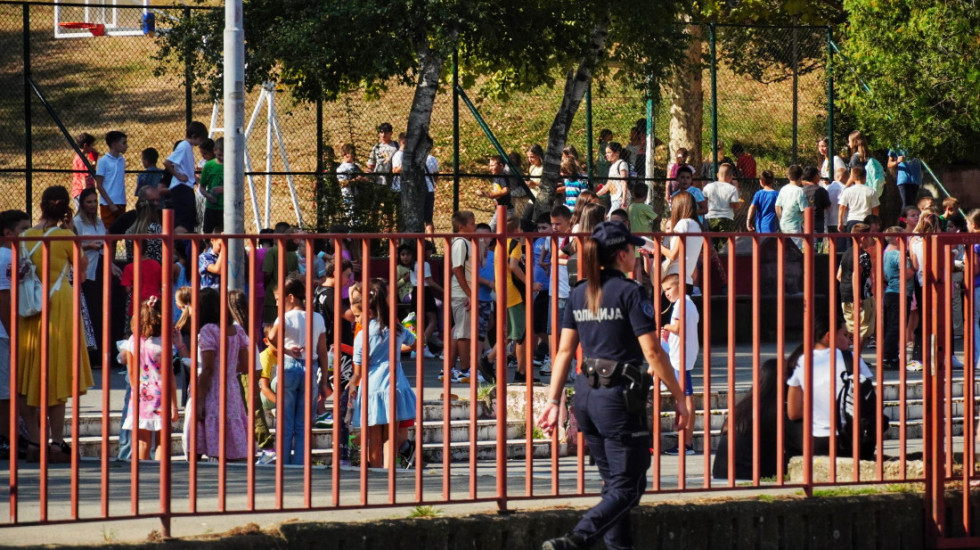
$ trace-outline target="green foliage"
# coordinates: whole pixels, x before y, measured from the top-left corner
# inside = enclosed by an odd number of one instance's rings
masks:
[[[842,51],[847,57],[849,66],[836,69],[839,104],[844,111],[853,113],[861,129],[869,134],[874,148],[884,148],[900,145],[920,157],[941,162],[951,162],[975,156],[980,121],[980,50],[977,46],[980,38],[980,11],[973,2],[947,2],[940,0],[845,0],[844,5],[850,23],[842,40]],[[860,80],[867,84],[871,92],[865,90]]]
[[[443,510],[427,505],[420,505],[413,508],[408,517],[411,518],[434,518],[439,516]]]

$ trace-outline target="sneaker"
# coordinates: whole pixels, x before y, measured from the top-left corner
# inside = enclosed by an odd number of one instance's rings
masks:
[[[315,427],[320,428],[329,428],[333,426],[333,422],[332,413],[326,412],[316,417],[315,423]]]
[[[663,454],[670,456],[678,456],[680,453],[678,445],[665,450]],[[684,454],[689,456],[695,454],[695,451],[693,445],[686,445],[685,448]]]
[[[415,443],[412,441],[405,441],[398,452],[399,461],[404,469],[412,469],[415,465]]]
[[[263,450],[256,461],[256,465],[268,465],[274,463],[276,459],[276,455],[275,451]]]
[[[550,361],[546,359],[539,367],[538,371],[541,376],[550,376],[552,372],[551,365]]]
[[[482,355],[478,362],[478,371],[484,382],[493,384],[495,381],[495,372],[494,365],[486,355]]]
[[[518,384],[526,384],[527,380],[527,373],[521,373],[515,370],[515,374],[514,378],[513,383]],[[536,383],[540,382],[540,379],[532,375],[531,379],[532,383]]]
[[[951,365],[953,369],[962,369],[964,366],[963,362],[955,355],[953,355],[952,358]]]
[[[452,382],[457,383],[466,384],[470,382],[470,377],[469,372],[463,372],[456,369],[452,369]]]
[[[477,379],[478,385],[485,385],[489,383],[487,381],[482,374],[478,371],[477,374]]]
[[[431,352],[427,346],[423,346],[423,356],[426,358],[433,359],[437,357],[434,353]]]
[[[923,367],[921,362],[913,359],[908,361],[906,367],[906,371],[918,372],[922,371]]]
[[[578,535],[570,534],[568,535],[552,539],[545,541],[542,545],[542,550],[575,550],[587,548],[586,540]]]
[[[541,367],[544,363],[546,361],[546,357],[534,357],[533,359],[532,357],[532,362],[535,367]]]

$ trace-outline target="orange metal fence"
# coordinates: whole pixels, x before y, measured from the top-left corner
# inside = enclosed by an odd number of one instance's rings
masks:
[[[40,445],[38,463],[17,458],[23,444],[12,435],[9,468],[1,472],[9,512],[5,526],[158,516],[167,535],[173,517],[230,513],[317,510],[486,502],[507,510],[511,501],[598,496],[602,486],[586,458],[582,435],[561,430],[550,442],[535,434],[536,411],[545,403],[543,387],[533,382],[532,345],[524,348],[528,374],[521,384],[509,384],[506,324],[508,239],[523,236],[509,234],[501,211],[496,233],[416,235],[274,235],[275,271],[278,326],[286,324],[287,247],[293,239],[305,254],[304,300],[295,302],[302,319],[303,349],[287,351],[285,330],[269,338],[279,351],[274,373],[282,389],[301,356],[302,378],[295,388],[275,392],[275,464],[257,464],[256,415],[261,311],[252,282],[247,285],[249,326],[235,327],[226,286],[220,285],[217,350],[201,353],[202,279],[195,265],[206,244],[173,234],[172,212],[165,211],[162,235],[125,236],[133,245],[133,305],[141,305],[147,238],[162,241],[160,287],[162,420],[157,441],[164,448],[159,462],[131,460],[128,475],[112,459],[114,425],[112,355],[112,324],[130,321],[111,317],[112,267],[104,262],[102,303],[103,323],[98,329],[101,402],[80,396],[85,338],[80,314],[82,275],[71,284],[71,344],[51,339],[51,300],[39,315],[40,365],[25,365],[18,348],[27,320],[17,317],[19,270],[11,270],[10,365],[10,433],[18,435],[22,368],[40,372],[40,411],[48,410],[49,362],[54,355],[71,355],[70,466],[49,464],[49,445]],[[978,256],[971,237],[958,235],[898,235],[895,244],[902,258],[922,250],[921,292],[910,292],[906,270],[900,270],[900,303],[907,304],[915,293],[921,322],[922,373],[906,371],[907,308],[900,308],[899,369],[896,375],[884,370],[885,319],[883,262],[871,263],[876,318],[873,350],[853,330],[854,362],[844,367],[860,377],[859,357],[868,358],[877,386],[876,409],[890,412],[891,430],[875,415],[875,458],[863,469],[858,459],[858,431],[854,432],[852,457],[838,457],[836,430],[829,430],[829,456],[819,480],[813,446],[814,398],[813,345],[823,336],[814,333],[813,311],[825,307],[832,326],[844,321],[838,312],[838,242],[827,240],[828,271],[817,270],[816,235],[704,234],[699,258],[705,274],[717,263],[709,243],[716,236],[733,252],[740,241],[752,254],[751,271],[735,272],[735,254],[727,255],[727,287],[717,292],[709,275],[701,277],[701,360],[694,373],[700,457],[684,457],[682,433],[678,433],[679,457],[661,457],[663,439],[669,441],[672,402],[655,382],[650,405],[653,461],[649,494],[796,487],[811,495],[816,486],[924,482],[930,534],[938,545],[959,544],[973,535],[967,490],[961,518],[945,518],[944,490],[955,482],[967,486],[975,477],[974,295]],[[418,281],[414,311],[418,324],[412,359],[404,362],[404,373],[416,397],[413,427],[397,421],[393,409],[382,432],[361,428],[354,438],[345,438],[346,415],[367,427],[371,413],[366,397],[357,410],[339,397],[350,390],[341,379],[343,346],[365,341],[375,313],[363,304],[373,298],[372,283],[387,291],[387,358],[401,357],[397,335],[407,309],[398,296],[398,244],[409,243],[416,251],[415,270],[424,275],[425,239],[434,239],[448,252],[460,237],[470,246],[465,270],[479,282],[483,247],[495,250],[495,387],[481,385],[476,374],[481,352],[478,338],[469,338],[470,379],[464,384],[452,382],[449,348],[440,362],[444,375],[436,385],[437,362],[425,358],[426,293],[442,301],[441,333],[448,346],[453,304],[450,260],[432,262],[442,272],[442,293]],[[355,258],[360,252],[360,315],[351,321],[363,329],[353,342],[342,342],[339,316],[324,322],[333,325],[330,360],[314,362],[315,242],[327,241],[338,256],[346,239]],[[173,451],[172,399],[174,338],[175,247],[188,246],[190,262],[189,403],[184,409],[183,458]],[[787,380],[796,366],[786,362],[787,342],[801,340],[803,347],[803,458],[796,476],[788,477],[785,447]],[[765,446],[759,375],[765,355],[777,360],[775,449]],[[389,461],[384,468],[368,467],[375,441],[369,435],[396,441],[412,432],[414,469],[406,473]],[[736,404],[742,399],[752,399],[751,478],[736,477],[737,431]],[[550,240],[550,289],[559,287],[559,244],[582,236],[530,233],[522,244],[528,260],[525,295],[532,296],[534,239]],[[46,297],[52,285],[52,246],[72,241],[71,262],[80,274],[83,237],[42,237],[37,269]],[[963,246],[963,369],[954,369],[953,300],[957,247]],[[289,457],[287,401],[290,390],[300,394],[302,452],[295,466],[285,464]],[[82,457],[84,411],[96,411],[97,457]],[[776,289],[763,287],[762,247],[776,239]],[[471,284],[466,314],[472,332],[489,317],[479,307],[478,284]],[[662,255],[658,246],[643,259],[654,290],[660,288]],[[388,360],[389,393],[381,402],[398,402],[401,362]],[[762,317],[776,314],[776,350],[763,351]],[[788,264],[800,261],[803,293],[786,293]],[[144,396],[134,388],[131,406],[134,450],[142,430],[137,421]],[[213,235],[217,243],[241,238],[252,251],[259,249],[259,235]],[[341,284],[334,284],[330,300],[336,316],[347,308]],[[722,449],[728,456],[727,471],[715,480],[711,462]],[[775,452],[776,475],[761,476],[761,457]],[[685,247],[698,245],[689,233],[680,242],[679,273],[686,273]],[[553,327],[559,326],[559,295],[552,292],[548,307]],[[874,234],[869,256],[882,258],[886,235]],[[369,396],[373,382],[366,360],[358,394]],[[751,323],[751,345],[736,344],[736,330]],[[750,296],[736,296],[736,278],[751,277]],[[119,237],[106,236],[102,252],[113,259]],[[246,257],[248,275],[263,273],[255,253]],[[245,457],[228,455],[228,447],[245,437]],[[357,448],[351,468],[340,455],[347,443]],[[829,375],[828,401],[835,404],[839,380]],[[861,293],[855,292],[853,325],[860,327]],[[388,251],[385,260],[367,261],[380,242]],[[314,418],[329,411],[330,427],[313,427]],[[552,354],[558,348],[558,330],[551,330],[547,342]],[[201,450],[200,441],[219,444],[216,456]],[[221,254],[220,280],[228,281],[228,260]],[[20,238],[12,240],[12,262],[18,266]],[[40,433],[46,434],[54,422],[40,414]],[[535,312],[527,306],[524,320],[530,334]],[[652,298],[657,312],[667,305],[656,291]],[[328,276],[343,282],[341,261]],[[826,294],[817,296],[816,280],[826,279]],[[857,289],[863,281],[857,268],[850,275]],[[843,250],[859,266],[858,248]],[[829,426],[836,426],[836,407],[829,407]],[[727,432],[727,446],[715,449],[722,432]],[[138,312],[131,327],[137,335],[141,329]],[[749,300],[748,314],[738,306],[739,298]],[[382,350],[364,346],[364,358]],[[836,374],[836,354],[830,353],[831,371]],[[218,390],[216,408],[207,393]],[[711,344],[720,333],[726,346]],[[236,372],[245,374],[240,391]],[[132,355],[140,357],[139,337]],[[658,242],[669,235],[647,235]],[[688,314],[679,300],[681,318]]]

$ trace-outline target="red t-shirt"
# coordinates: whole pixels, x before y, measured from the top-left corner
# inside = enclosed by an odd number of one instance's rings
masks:
[[[162,275],[161,265],[158,261],[151,259],[143,259],[141,262],[140,299],[145,300],[151,296],[161,297]],[[130,263],[124,268],[121,282],[122,286],[129,288],[133,286],[134,268],[134,263]],[[129,312],[131,316],[134,311],[134,304],[131,302]]]

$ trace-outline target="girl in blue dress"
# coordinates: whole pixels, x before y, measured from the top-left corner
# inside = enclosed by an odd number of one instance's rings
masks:
[[[374,279],[365,293],[358,285],[351,293],[351,305],[359,320],[361,306],[367,310],[368,326],[355,335],[353,356],[354,370],[349,386],[349,392],[353,402],[351,427],[357,428],[361,426],[364,406],[361,399],[366,400],[367,418],[367,467],[394,467],[395,450],[400,448],[407,435],[407,427],[413,424],[416,414],[416,396],[401,366],[400,356],[396,356],[395,382],[395,419],[391,418],[391,381],[389,349],[391,338],[396,339],[396,350],[410,350],[416,339],[399,322],[395,324],[394,334],[389,328],[389,314],[386,281]],[[389,439],[389,423],[393,420],[399,423],[395,442]],[[365,365],[367,384],[364,388]]]

